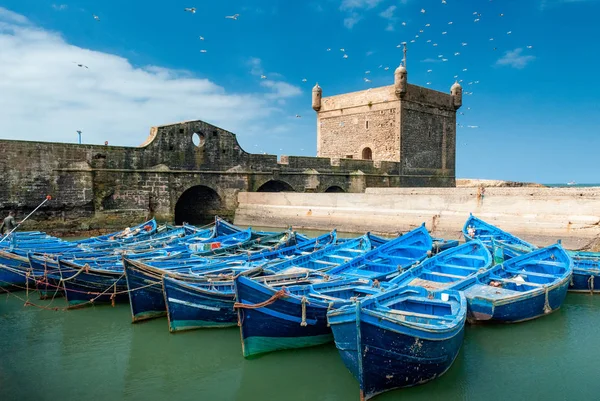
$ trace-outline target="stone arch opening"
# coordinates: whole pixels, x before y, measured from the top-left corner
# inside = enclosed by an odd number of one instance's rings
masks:
[[[342,193],[346,192],[344,189],[339,186],[330,186],[324,191],[327,193]]]
[[[175,224],[181,224],[184,222],[195,225],[202,225],[210,223],[214,220],[214,216],[222,214],[224,207],[223,201],[216,191],[206,186],[200,185],[187,189],[179,198],[175,207]]]
[[[287,183],[283,181],[277,180],[269,180],[258,188],[256,192],[295,192],[292,186]]]
[[[195,146],[200,147],[204,146],[205,142],[206,139],[204,134],[202,133],[198,133],[194,132],[192,136],[192,141]]]
[[[372,152],[371,148],[367,147],[365,147],[362,151],[362,159],[367,160],[372,160]]]

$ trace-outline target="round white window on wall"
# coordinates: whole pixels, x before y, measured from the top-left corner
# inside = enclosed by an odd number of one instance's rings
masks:
[[[192,140],[195,146],[200,147],[202,147],[205,143],[205,135],[202,133],[194,133],[192,136]]]

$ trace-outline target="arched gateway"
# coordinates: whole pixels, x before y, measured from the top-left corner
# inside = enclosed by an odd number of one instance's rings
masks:
[[[224,203],[216,191],[206,186],[198,185],[188,189],[181,195],[176,204],[175,209],[175,224],[181,224],[185,222],[196,225],[200,225],[207,224],[213,221],[215,215],[221,215],[224,208]]]

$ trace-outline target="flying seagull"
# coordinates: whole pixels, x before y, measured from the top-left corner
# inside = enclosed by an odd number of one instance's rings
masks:
[[[83,68],[89,69],[88,68],[88,66],[81,64],[82,63],[72,62],[75,63],[78,67]]]
[[[96,21],[100,21],[100,20],[99,16],[95,15],[93,15],[93,17]]]
[[[237,20],[239,16],[239,14],[235,14],[231,16],[225,16],[226,20],[227,19]]]
[[[207,50],[203,49],[199,51],[202,53],[207,53]]]
[[[265,79],[268,77],[265,75],[261,75],[260,77],[261,79]]]
[[[297,114],[296,115],[295,117],[297,118],[301,118],[301,116]]]
[[[196,8],[192,7],[193,8],[184,8],[185,13],[186,12],[189,12],[194,14],[196,12]]]
[[[206,39],[202,36],[199,36],[199,38],[202,42],[203,41]]]
[[[343,56],[344,59],[347,59],[348,57],[347,53],[346,55],[345,53]]]
[[[304,78],[303,77],[302,82],[307,82],[307,80],[308,79]]]

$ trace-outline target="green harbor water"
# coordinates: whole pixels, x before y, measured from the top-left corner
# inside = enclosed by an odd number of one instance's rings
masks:
[[[13,296],[1,295],[0,303],[0,399],[4,401],[21,400],[146,400],[150,401],[177,400],[358,400],[358,385],[342,363],[333,344],[313,348],[272,353],[249,361],[242,357],[238,328],[206,330],[169,334],[165,318],[131,325],[129,305],[125,304],[66,311],[44,310],[29,306]],[[600,296],[569,294],[561,310],[535,321],[513,325],[471,326],[466,328],[464,345],[455,363],[444,376],[425,385],[382,395],[376,400],[575,400],[598,400],[600,392],[600,346]],[[55,300],[51,306],[62,306],[63,301]],[[34,301],[40,305],[49,305],[43,301]]]

